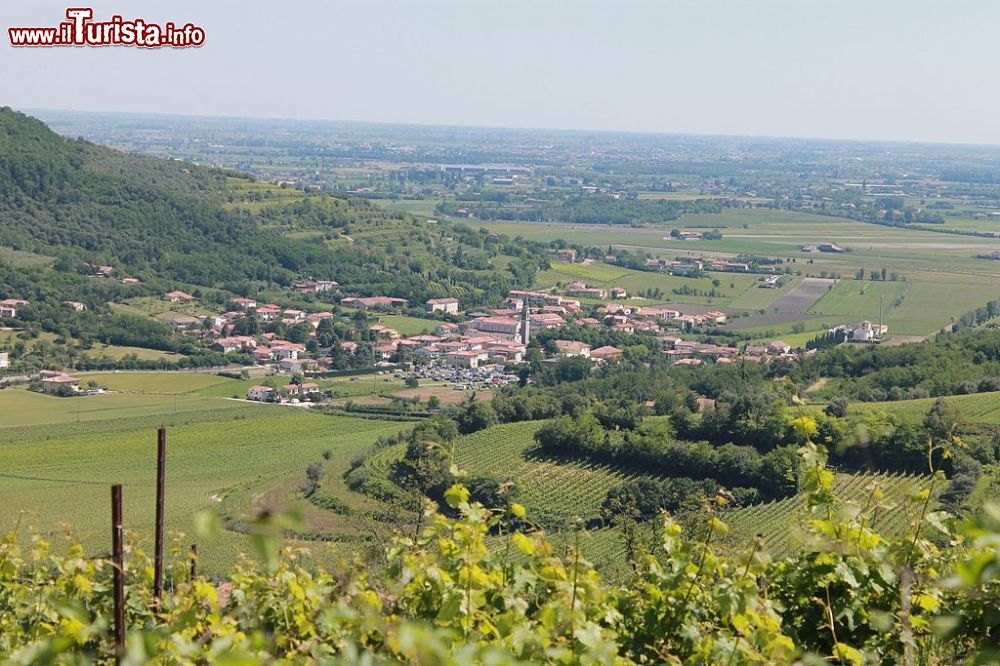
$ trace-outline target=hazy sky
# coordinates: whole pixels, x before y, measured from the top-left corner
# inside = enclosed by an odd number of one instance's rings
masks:
[[[56,26],[68,7],[90,4],[41,0],[0,0],[0,103],[16,107],[501,126],[986,143],[1000,144],[1000,46],[1000,0],[562,0],[247,1],[106,1],[93,4],[97,20],[116,14],[158,22],[195,23],[206,28],[206,44],[198,49],[78,48],[11,48],[5,30],[10,26]]]

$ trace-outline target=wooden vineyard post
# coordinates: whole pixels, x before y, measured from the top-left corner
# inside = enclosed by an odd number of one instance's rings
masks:
[[[119,483],[111,487],[112,509],[112,551],[114,570],[113,584],[114,592],[114,625],[116,653],[119,659],[125,647],[125,624],[123,535],[122,487]]]
[[[155,543],[154,566],[154,597],[153,601],[154,607],[158,609],[163,585],[163,552],[165,473],[166,451],[166,431],[163,427],[158,430],[157,451],[156,503],[155,518]]]

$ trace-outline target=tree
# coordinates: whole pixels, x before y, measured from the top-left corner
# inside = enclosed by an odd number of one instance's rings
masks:
[[[924,427],[936,442],[950,444],[955,429],[960,419],[960,414],[957,407],[949,404],[944,398],[939,397],[934,403],[923,420]]]
[[[460,433],[467,434],[478,431],[499,423],[496,412],[490,403],[486,401],[477,400],[475,394],[471,394],[467,400],[460,406],[455,415],[455,419]]]
[[[847,397],[843,396],[834,396],[823,410],[828,416],[838,418],[843,418],[847,416],[849,407],[849,401]]]

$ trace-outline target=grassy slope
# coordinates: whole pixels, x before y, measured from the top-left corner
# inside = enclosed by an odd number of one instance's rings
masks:
[[[144,417],[165,414],[182,414],[194,412],[224,412],[235,406],[232,402],[189,395],[168,395],[164,393],[152,395],[143,395],[136,393],[119,393],[69,398],[61,398],[27,391],[23,388],[8,388],[0,392],[0,433],[6,429],[27,426],[42,428],[36,435],[40,437],[49,432],[49,426],[90,422],[133,417]]]
[[[155,472],[155,423],[170,423],[168,445],[167,528],[192,534],[194,513],[217,504],[217,497],[236,485],[251,482],[246,492],[250,494],[304,469],[328,448],[336,459],[347,460],[373,442],[377,436],[394,432],[407,424],[324,416],[277,407],[241,406],[233,411],[211,413],[212,421],[189,421],[164,415],[156,418],[107,421],[44,434],[30,428],[19,429],[15,439],[2,440],[3,471],[0,475],[0,530],[11,529],[20,519],[23,530],[32,527],[50,533],[60,531],[60,525],[68,523],[91,552],[107,548],[109,484],[124,483],[126,526],[141,532],[147,548],[150,544]],[[206,565],[213,571],[230,564],[238,550],[248,550],[243,537],[227,533],[217,542],[202,543],[200,549]]]

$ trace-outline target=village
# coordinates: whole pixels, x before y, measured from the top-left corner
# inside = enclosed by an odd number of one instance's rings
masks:
[[[726,325],[728,314],[715,308],[696,313],[667,305],[637,305],[629,303],[626,289],[597,287],[576,280],[545,291],[511,290],[501,308],[463,312],[460,300],[452,297],[431,298],[423,304],[428,332],[407,336],[378,321],[380,314],[390,314],[410,306],[404,298],[343,295],[336,280],[309,280],[293,284],[289,291],[337,303],[336,307],[309,312],[241,296],[230,297],[225,312],[201,316],[178,314],[165,321],[176,335],[190,339],[206,350],[231,357],[249,377],[285,377],[285,382],[268,381],[248,388],[245,399],[253,402],[321,403],[326,397],[314,378],[330,376],[340,370],[337,359],[365,357],[372,367],[400,370],[399,378],[429,378],[460,391],[488,390],[517,380],[514,368],[526,360],[533,334],[573,327],[656,338],[659,351],[673,364],[694,366],[711,363],[794,361],[813,351],[797,351],[781,340],[736,346],[684,339],[685,334],[698,336],[708,329]],[[611,345],[592,346],[569,335],[564,339],[547,335],[551,343],[538,350],[550,364],[565,356],[586,358],[596,367],[619,360],[625,350]],[[321,324],[353,310],[371,318],[357,339],[340,339],[325,347],[316,342]],[[32,379],[35,389],[55,395],[83,395],[101,392],[72,374],[50,368]],[[846,341],[877,342],[887,334],[887,327],[866,321],[828,331]],[[161,295],[165,306],[207,305],[185,290],[171,290]],[[663,269],[675,271],[679,265],[701,270],[702,260],[679,256],[677,261],[649,259]],[[0,319],[16,319],[18,308],[29,305],[27,300],[11,298],[0,301]],[[304,338],[284,339],[271,331],[279,326],[283,331],[295,327],[309,331]],[[713,261],[711,270],[751,270],[748,264]],[[761,279],[759,287],[774,287],[781,277],[775,274]],[[95,266],[94,276],[108,277],[114,272],[111,266]],[[65,306],[80,312],[87,307],[82,303],[66,301]],[[9,364],[8,354],[0,354],[0,369]],[[240,322],[252,317],[257,324],[249,327]],[[575,259],[563,250],[566,261]]]

